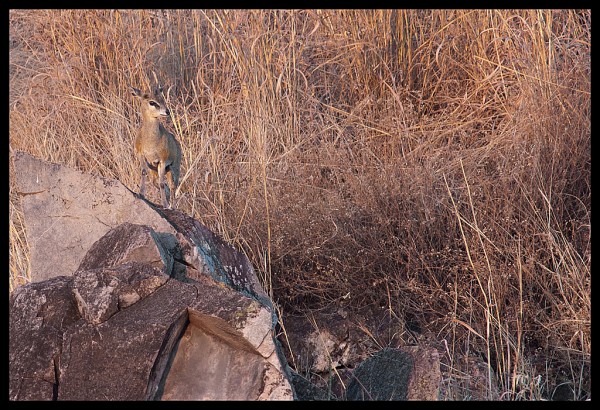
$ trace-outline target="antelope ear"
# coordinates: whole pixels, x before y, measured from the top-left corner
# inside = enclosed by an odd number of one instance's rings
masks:
[[[142,94],[140,90],[131,86],[129,86],[129,88],[131,92],[132,95],[137,97],[141,97]]]

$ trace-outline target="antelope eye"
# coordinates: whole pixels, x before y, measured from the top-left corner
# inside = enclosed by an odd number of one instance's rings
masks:
[[[154,107],[157,108],[159,107],[159,104],[154,101],[149,101],[149,104]]]

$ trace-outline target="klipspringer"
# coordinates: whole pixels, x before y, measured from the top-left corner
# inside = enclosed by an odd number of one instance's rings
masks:
[[[162,87],[158,87],[151,93],[143,93],[138,89],[130,86],[131,94],[141,100],[141,107],[142,123],[135,140],[135,152],[141,168],[140,195],[145,198],[146,179],[149,172],[154,185],[159,189],[163,207],[173,208],[175,191],[178,187],[181,161],[181,148],[179,142],[175,139],[174,135],[164,128],[160,121],[160,117],[170,116],[170,113],[162,97]],[[167,177],[168,186],[164,182]]]

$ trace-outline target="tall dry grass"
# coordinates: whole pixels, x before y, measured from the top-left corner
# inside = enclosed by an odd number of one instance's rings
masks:
[[[591,238],[590,134],[591,122],[591,10],[10,10],[9,15],[9,147],[102,176],[115,178],[136,191],[139,176],[131,145],[140,116],[126,85],[148,88],[157,80],[167,86],[166,100],[173,114],[169,126],[183,146],[182,179],[176,206],[201,221],[249,255],[267,291],[284,311],[308,311],[332,305],[381,307],[444,352],[444,399],[474,398],[469,381],[474,357],[488,365],[484,397],[500,399],[585,399],[591,396]],[[28,280],[28,254],[18,196],[11,178],[9,191],[10,289]]]

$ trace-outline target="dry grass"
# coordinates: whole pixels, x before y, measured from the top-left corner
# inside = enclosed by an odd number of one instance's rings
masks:
[[[559,10],[368,10],[229,10],[225,11],[79,10],[11,10],[9,14],[10,147],[99,175],[115,178],[136,191],[139,177],[132,146],[139,113],[126,85],[148,88],[156,79],[170,87],[165,97],[173,115],[168,126],[183,144],[182,179],[176,207],[196,217],[249,255],[268,293],[286,310],[308,311],[330,305],[381,306],[444,350],[444,399],[472,398],[465,375],[473,375],[467,359],[476,356],[488,365],[485,397],[503,399],[591,398],[591,254],[591,137],[591,11]],[[9,202],[10,290],[28,279],[28,262],[21,213],[11,180]]]

